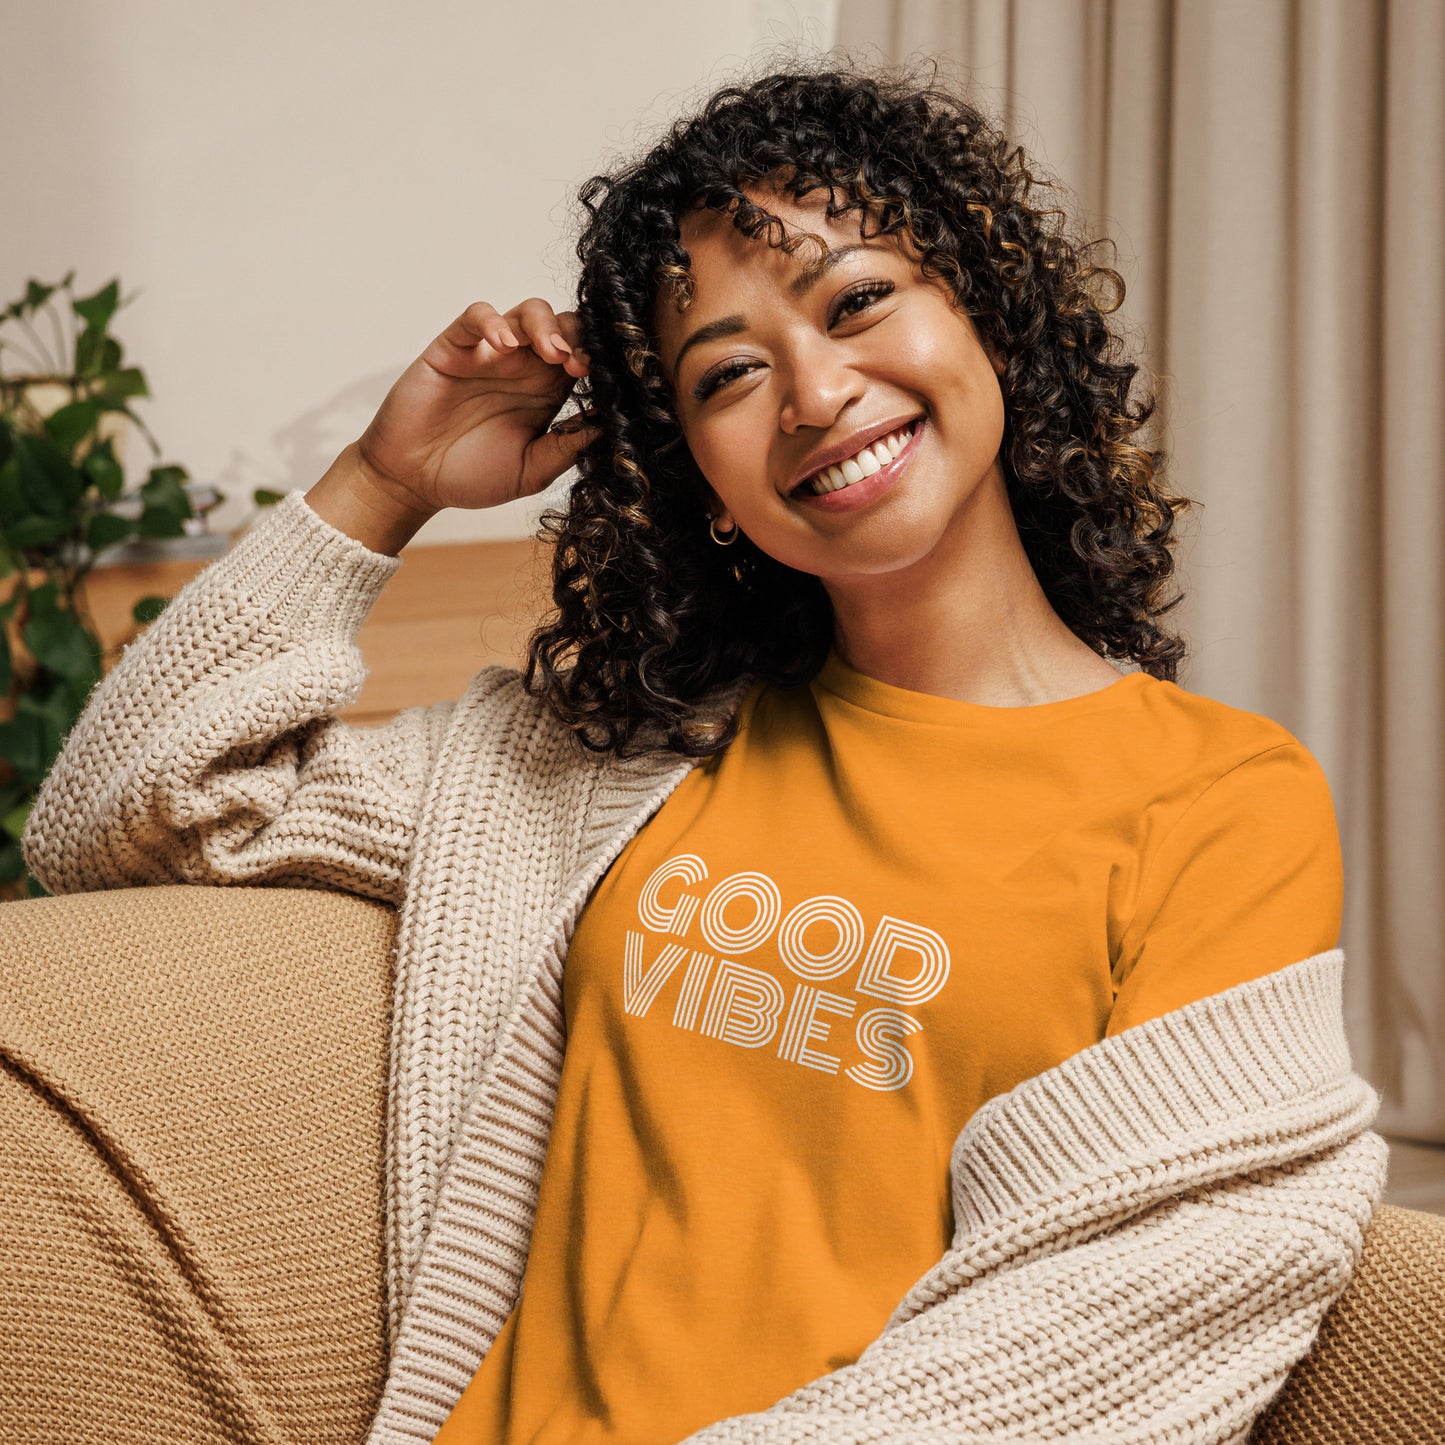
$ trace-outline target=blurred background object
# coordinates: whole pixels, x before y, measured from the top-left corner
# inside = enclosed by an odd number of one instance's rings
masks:
[[[29,278],[22,294],[0,310],[0,898],[41,894],[38,882],[27,876],[19,842],[38,788],[103,671],[102,649],[86,605],[84,582],[97,557],[129,540],[196,542],[184,529],[195,521],[184,469],[172,463],[151,466],[142,485],[126,493],[121,459],[131,428],[140,430],[159,459],[160,447],[130,403],[149,394],[144,372],[127,360],[110,324],[122,303],[118,277],[86,297],[75,294],[73,270],[53,284]],[[135,599],[129,615],[138,625],[152,619],[166,603],[162,596]]]

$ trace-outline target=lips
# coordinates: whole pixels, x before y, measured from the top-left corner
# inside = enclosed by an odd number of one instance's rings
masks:
[[[786,495],[793,496],[819,473],[828,467],[854,457],[866,447],[893,433],[912,427],[919,419],[919,413],[887,420],[859,430],[841,441],[816,453],[807,460],[799,471],[795,473],[786,490]]]
[[[805,481],[796,489],[794,496],[823,495],[860,483],[890,466],[906,449],[919,423],[914,423],[876,440],[851,457],[826,467]]]
[[[791,505],[822,514],[838,516],[857,513],[871,508],[881,498],[890,493],[911,468],[927,425],[925,418],[920,417],[904,429],[908,434],[906,442],[890,462],[858,480],[837,484],[831,472],[821,491],[805,482],[789,498]]]

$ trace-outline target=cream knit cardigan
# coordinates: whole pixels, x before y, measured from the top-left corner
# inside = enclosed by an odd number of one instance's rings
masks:
[[[52,893],[175,881],[340,888],[400,908],[389,1090],[387,1221],[391,1361],[370,1445],[431,1440],[519,1297],[563,1049],[561,974],[570,933],[594,884],[692,765],[667,752],[623,762],[584,755],[508,669],[483,669],[458,701],[407,709],[379,729],[354,729],[333,715],[358,696],[366,671],[354,638],[385,583],[401,565],[333,528],[292,492],[180,592],[97,686],[37,799],[22,840],[28,866]],[[1385,1179],[1387,1145],[1370,1129],[1380,1097],[1352,1068],[1341,1015],[1342,951],[1334,948],[1106,1039],[982,1105],[955,1142],[951,1165],[956,1228],[951,1248],[909,1291],[857,1363],[817,1379],[762,1412],[717,1422],[691,1442],[1015,1441],[1242,1442],[1346,1285]]]

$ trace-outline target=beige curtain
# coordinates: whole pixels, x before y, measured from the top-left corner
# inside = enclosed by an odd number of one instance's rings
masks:
[[[1161,389],[1160,440],[1173,456],[1172,485],[1206,505],[1186,519],[1180,566],[1189,601],[1173,614],[1194,649],[1183,686],[1280,721],[1313,751],[1329,776],[1346,854],[1347,1019],[1356,1066],[1386,1094],[1378,1129],[1404,1137],[1445,1142],[1445,376],[1445,2],[1433,0],[840,0],[837,41],[861,57],[896,61],[936,55],[1075,196],[1091,227],[1115,239],[1129,291],[1122,314],[1143,338]]]

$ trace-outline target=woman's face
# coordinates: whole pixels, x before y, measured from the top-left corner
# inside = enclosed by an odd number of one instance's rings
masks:
[[[710,211],[691,211],[680,225],[694,280],[694,303],[682,314],[664,295],[653,317],[683,436],[712,491],[719,532],[733,525],[782,564],[827,580],[899,571],[927,557],[964,524],[967,507],[987,480],[995,500],[1005,498],[999,452],[1003,435],[1002,362],[994,362],[942,281],[925,279],[893,238],[861,239],[859,212],[831,221],[824,213],[826,192],[815,192],[799,203],[762,191],[752,197],[794,229],[807,229],[827,240],[831,256],[819,271],[817,247],[807,241],[792,255],[741,235],[726,217]],[[842,470],[828,473],[821,492],[818,468],[835,461]]]

